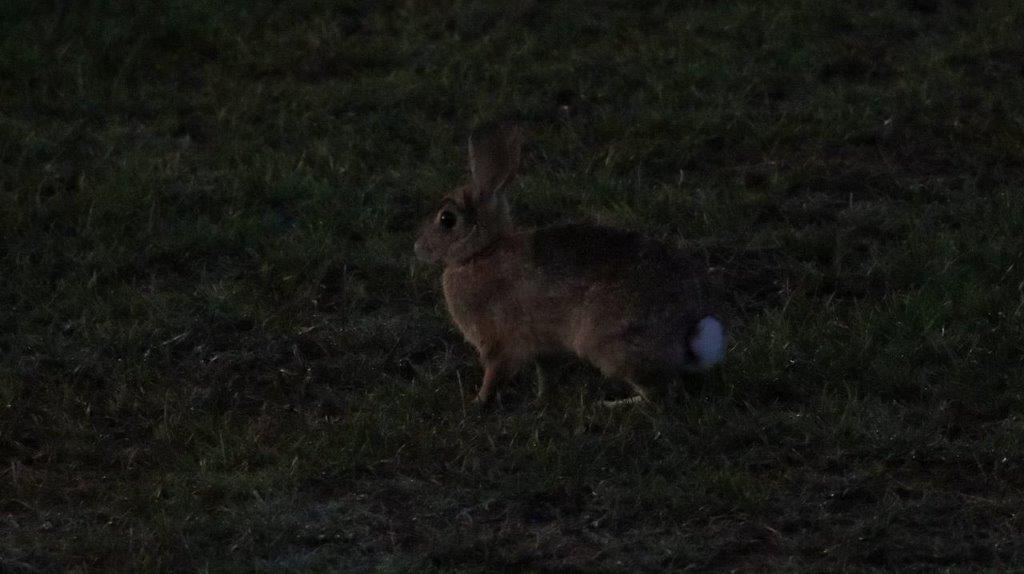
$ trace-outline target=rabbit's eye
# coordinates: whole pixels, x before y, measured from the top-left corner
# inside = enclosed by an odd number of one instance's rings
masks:
[[[439,219],[439,223],[442,228],[446,230],[450,230],[455,226],[457,218],[453,212],[445,210],[440,214]]]

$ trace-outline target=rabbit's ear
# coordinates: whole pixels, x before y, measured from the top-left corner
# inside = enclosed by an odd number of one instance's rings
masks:
[[[518,127],[509,123],[484,125],[474,131],[469,140],[469,161],[472,180],[472,194],[478,205],[494,207],[498,206],[498,198],[510,181],[514,178],[519,163],[522,135]]]

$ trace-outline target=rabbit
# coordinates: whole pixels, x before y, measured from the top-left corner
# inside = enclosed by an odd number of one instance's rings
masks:
[[[447,194],[436,213],[424,223],[413,250],[422,262],[443,264],[443,293],[450,316],[467,341],[476,348],[485,373],[474,402],[483,407],[491,400],[496,388],[510,379],[525,365],[545,355],[568,352],[596,366],[605,377],[625,380],[638,394],[624,402],[650,402],[663,385],[683,373],[707,370],[725,358],[727,328],[709,299],[704,268],[674,248],[629,231],[599,225],[571,223],[530,230],[517,230],[512,221],[506,195],[520,160],[522,131],[510,122],[474,129],[468,144],[470,182]]]

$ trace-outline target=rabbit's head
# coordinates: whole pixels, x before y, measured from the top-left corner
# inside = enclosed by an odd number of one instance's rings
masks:
[[[481,127],[474,131],[468,142],[471,182],[446,195],[436,213],[424,223],[415,245],[415,253],[420,260],[432,263],[440,261],[447,265],[461,263],[471,258],[511,231],[512,224],[505,192],[518,167],[522,137],[520,130],[512,124],[498,124]]]

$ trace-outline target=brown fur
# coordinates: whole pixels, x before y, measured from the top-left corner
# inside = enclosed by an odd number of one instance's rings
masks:
[[[607,227],[577,224],[518,231],[512,226],[504,194],[518,164],[520,134],[514,126],[502,125],[479,129],[470,139],[471,184],[448,195],[437,215],[426,222],[415,247],[422,260],[444,262],[443,286],[447,307],[457,327],[478,352],[486,373],[476,401],[486,404],[496,386],[514,375],[525,364],[548,353],[569,352],[597,366],[605,376],[625,379],[646,399],[656,382],[695,367],[688,343],[699,320],[714,312],[708,302],[701,267],[672,248],[633,233]]]

